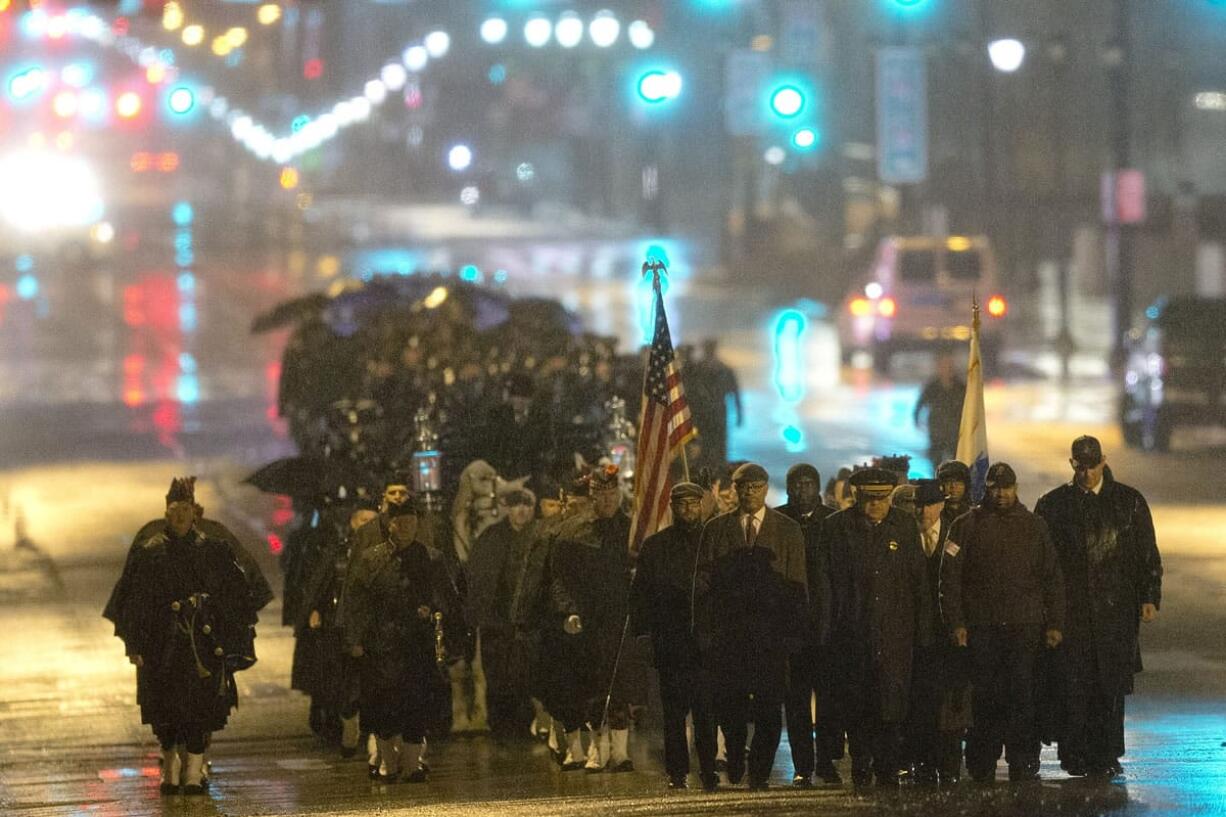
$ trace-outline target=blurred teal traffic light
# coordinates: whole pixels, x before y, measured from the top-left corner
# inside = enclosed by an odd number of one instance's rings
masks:
[[[680,95],[683,83],[681,75],[677,71],[660,69],[651,69],[640,74],[636,84],[636,90],[639,98],[644,102],[654,105],[659,104],[675,99]]]
[[[769,103],[773,113],[780,118],[789,119],[795,118],[804,110],[806,103],[806,96],[801,89],[791,84],[776,86],[771,92]]]

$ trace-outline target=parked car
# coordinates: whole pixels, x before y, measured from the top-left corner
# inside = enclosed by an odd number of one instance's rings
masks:
[[[1146,310],[1144,323],[1129,333],[1127,363],[1124,371],[1119,411],[1122,433],[1126,444],[1150,450],[1167,451],[1175,427],[1226,423],[1226,298],[1180,297],[1160,300]]]

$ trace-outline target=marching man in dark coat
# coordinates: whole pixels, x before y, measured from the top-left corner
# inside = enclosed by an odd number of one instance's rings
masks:
[[[692,715],[701,782],[705,790],[714,790],[719,783],[715,767],[715,729],[708,687],[699,665],[697,645],[693,636],[691,598],[694,565],[702,529],[702,503],[705,491],[696,483],[680,482],[671,488],[672,525],[647,538],[641,547],[632,589],[633,630],[636,635],[650,635],[658,677],[663,711],[665,766],[671,788],[686,789],[690,767],[686,725],[687,715]]]
[[[549,583],[553,624],[545,627],[544,668],[549,677],[551,713],[564,725],[568,748],[563,770],[577,769],[581,750],[581,728],[587,726],[591,735],[583,768],[590,772],[629,772],[635,769],[629,755],[630,706],[641,702],[640,681],[629,661],[619,655],[626,630],[632,568],[629,546],[630,520],[622,510],[618,467],[601,465],[581,479],[575,490],[582,495],[550,530]]]
[[[852,765],[853,784],[860,786],[870,783],[874,773],[879,784],[895,784],[902,779],[902,727],[908,715],[914,650],[930,644],[932,618],[925,560],[915,517],[890,505],[890,497],[898,477],[886,469],[870,468],[855,472],[849,480],[856,495],[856,504],[825,519],[820,536],[830,596],[831,621],[828,644],[835,663],[837,709],[844,719]]]
[[[782,729],[780,708],[786,694],[788,661],[806,642],[807,582],[804,537],[799,525],[785,515],[765,507],[769,476],[762,466],[746,462],[733,473],[738,507],[709,520],[703,529],[694,578],[694,616],[702,664],[711,679],[717,721],[726,738],[728,780],[739,784],[746,772],[745,747],[749,721],[755,724],[748,760],[749,787],[756,789],[767,788]]]
[[[835,511],[822,503],[820,472],[811,464],[799,463],[788,469],[786,480],[788,503],[775,509],[799,523],[804,534],[809,607],[806,645],[789,660],[788,696],[785,705],[787,731],[794,769],[793,785],[804,788],[811,787],[814,771],[824,783],[835,785],[842,782],[832,761],[842,755],[841,737],[834,739],[829,717],[833,704],[830,698],[829,662],[820,645],[824,639],[821,630],[828,620],[828,599],[821,591],[824,568],[820,562],[819,537],[821,522]],[[816,737],[813,710],[815,700],[817,712]]]
[[[940,637],[945,631],[940,615],[939,596],[940,573],[946,544],[952,525],[945,515],[945,496],[938,480],[918,480],[915,489],[915,510],[925,557],[928,589],[931,602],[933,644],[917,650],[913,684],[912,710],[908,722],[908,739],[917,782],[951,784],[959,781],[962,764],[962,737],[970,722],[969,668],[962,658],[966,651],[954,646],[949,639]]]
[[[235,697],[233,673],[254,663],[252,644],[255,615],[248,586],[227,542],[205,536],[195,526],[194,478],[174,479],[166,498],[166,524],[163,530],[145,539],[132,555],[129,590],[120,597],[115,613],[116,635],[123,640],[129,660],[137,667],[138,699],[143,722],[151,725],[163,749],[161,793],[203,794],[204,755],[209,734],[224,727]]]
[[[437,707],[436,626],[434,615],[439,612],[450,636],[459,622],[458,606],[441,553],[417,541],[418,513],[416,502],[411,498],[400,504],[389,503],[385,512],[389,533],[387,541],[363,551],[350,573],[344,610],[344,639],[352,657],[360,659],[362,725],[375,735],[379,759],[378,780],[393,783],[404,769],[410,782],[426,782],[426,770],[418,763],[432,710]]]
[[[468,560],[468,580],[465,616],[469,625],[479,629],[478,646],[488,685],[487,695],[490,727],[497,736],[519,735],[530,723],[529,683],[530,649],[517,620],[523,621],[516,608],[521,589],[530,572],[540,572],[534,555],[536,535],[535,514],[536,496],[527,488],[518,488],[499,494],[498,501],[503,509],[503,519],[485,530],[477,539]]]
[[[1064,587],[1059,563],[1044,521],[1018,502],[1016,475],[1007,463],[997,462],[987,470],[985,503],[956,521],[945,544],[940,583],[942,616],[956,646],[971,649],[974,723],[968,740],[966,756],[968,771],[977,782],[992,783],[1003,743],[1011,782],[1038,778],[1039,742],[1035,729],[1035,666],[1043,642],[1050,650],[1060,646],[1064,618]]]
[[[942,518],[944,527],[949,527],[955,519],[971,510],[971,474],[968,465],[956,460],[947,460],[939,465],[936,471],[936,478],[945,497]]]
[[[1133,674],[1140,670],[1139,625],[1155,620],[1160,605],[1163,570],[1149,507],[1140,492],[1114,480],[1097,438],[1083,435],[1072,443],[1073,480],[1045,494],[1034,511],[1047,522],[1063,569],[1067,602],[1063,656],[1062,700],[1052,702],[1064,721],[1056,728],[1062,765],[1069,774],[1114,777],[1123,773],[1118,759],[1124,754],[1124,700],[1133,690]]]

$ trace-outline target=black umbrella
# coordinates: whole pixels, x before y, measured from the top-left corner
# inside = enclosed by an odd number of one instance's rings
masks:
[[[271,331],[312,318],[319,316],[327,306],[330,300],[326,293],[314,293],[283,302],[253,320],[250,331],[254,334],[258,334]]]
[[[315,497],[336,494],[343,487],[348,496],[355,496],[359,487],[373,485],[375,480],[371,474],[356,463],[345,459],[329,459],[299,456],[277,460],[262,467],[247,477],[244,482],[255,487],[261,492],[299,497]]]

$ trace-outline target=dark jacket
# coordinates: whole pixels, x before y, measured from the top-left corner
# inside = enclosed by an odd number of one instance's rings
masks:
[[[470,626],[487,628],[494,627],[507,627],[516,623],[516,599],[520,597],[521,586],[530,572],[536,576],[535,581],[539,585],[539,574],[543,566],[544,547],[536,547],[537,539],[534,522],[517,532],[512,529],[509,521],[504,519],[486,529],[477,539],[467,561],[467,579],[466,618]]]
[[[1115,481],[1108,468],[1099,495],[1088,494],[1071,482],[1044,495],[1037,504],[1034,512],[1046,521],[1063,571],[1067,608],[1064,631],[1065,651],[1093,653],[1102,686],[1110,695],[1131,693],[1134,673],[1141,669],[1138,636],[1140,608],[1145,602],[1160,606],[1163,569],[1148,504],[1138,491]]]
[[[966,383],[956,376],[948,387],[942,384],[938,377],[926,383],[913,410],[913,420],[919,424],[921,414],[927,411],[927,425],[931,441],[945,443],[957,441],[966,389]]]
[[[710,674],[717,694],[754,693],[761,697],[782,699],[785,687],[787,659],[807,643],[808,584],[804,540],[800,525],[778,512],[767,508],[753,548],[747,547],[738,509],[714,517],[704,525],[695,567],[693,604],[695,629],[703,666]]]
[[[831,514],[822,524],[820,546],[825,553],[826,581],[830,594],[831,618],[827,642],[836,664],[841,705],[860,707],[872,703],[872,715],[890,723],[904,720],[909,702],[914,650],[932,643],[932,615],[925,561],[915,517],[893,507],[881,523],[873,525],[858,506]],[[876,688],[879,694],[877,701],[863,702],[863,690]]]
[[[399,550],[389,541],[368,548],[361,553],[349,572],[344,610],[343,630],[346,649],[361,645],[369,658],[377,661],[386,656],[393,661],[409,653],[434,655],[434,621],[419,617],[418,610],[421,606],[442,614],[449,647],[454,650],[456,639],[462,635],[463,625],[459,603],[449,579],[442,554],[417,542]]]
[[[835,509],[819,504],[811,513],[803,514],[794,506],[789,503],[775,509],[797,522],[804,533],[809,616],[807,627],[808,639],[806,646],[815,647],[826,641],[830,612],[830,602],[823,577],[825,573],[824,555],[819,546],[821,525],[824,519],[835,513]]]
[[[229,546],[234,559],[242,570],[249,592],[249,600],[253,610],[262,610],[275,596],[257,562],[225,525],[212,519],[204,518],[197,521],[195,528],[208,538],[223,542]],[[146,522],[133,538],[121,577],[114,587],[103,613],[104,618],[116,623],[119,607],[131,589],[133,559],[142,544],[155,535],[164,533],[167,521],[163,517]]]
[[[954,524],[944,550],[940,582],[942,618],[947,628],[1031,624],[1062,631],[1064,619],[1064,584],[1058,560],[1044,521],[1019,503],[1002,513],[990,507],[980,507],[959,518]]]
[[[245,579],[227,543],[206,537],[194,528],[181,539],[164,530],[143,541],[132,556],[130,590],[119,599],[115,619],[117,635],[124,641],[128,656],[141,655],[144,663],[138,673],[138,697],[144,723],[201,723],[208,731],[223,727],[234,699],[233,672],[244,658],[253,658],[252,641],[255,616]]]
[[[655,666],[689,667],[697,662],[697,647],[694,641],[691,614],[691,596],[693,581],[693,570],[702,532],[701,523],[687,529],[675,523],[645,539],[641,547],[631,593],[632,631],[635,635],[651,635]]]

